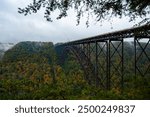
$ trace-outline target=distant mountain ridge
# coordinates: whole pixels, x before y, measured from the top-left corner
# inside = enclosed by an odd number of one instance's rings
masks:
[[[51,58],[51,53],[55,53],[52,51],[54,50],[54,46],[52,42],[40,42],[24,41],[26,42],[21,42],[17,44],[10,49],[6,51],[3,57],[3,60],[6,61],[10,61],[14,62],[15,61],[19,61],[23,59],[30,59],[35,58],[39,59],[41,57],[45,57],[49,59]],[[34,62],[34,61],[35,60],[31,61]]]

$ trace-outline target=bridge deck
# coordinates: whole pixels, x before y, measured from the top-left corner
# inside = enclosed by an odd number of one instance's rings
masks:
[[[112,39],[110,40],[114,39],[127,38],[136,37],[134,36],[139,37],[150,37],[150,25],[145,25],[143,26],[142,26],[134,28],[127,29],[119,31],[117,31],[109,33],[104,34],[91,37],[78,40],[65,43],[62,45],[73,45],[86,43],[90,43],[98,41],[104,41],[108,40]]]

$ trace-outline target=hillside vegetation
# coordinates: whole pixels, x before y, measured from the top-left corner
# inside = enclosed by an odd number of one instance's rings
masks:
[[[133,66],[133,62],[131,61],[134,57],[133,51],[133,47],[132,43],[125,43],[125,48],[126,48],[124,53],[126,58],[125,59],[126,64],[125,65],[125,70],[129,74],[125,76],[125,87],[123,92],[117,88],[107,91],[93,85],[89,85],[84,78],[84,73],[80,66],[78,62],[73,55],[69,54],[67,58],[62,65],[59,60],[64,58],[58,58],[58,50],[56,54],[56,52],[54,43],[48,42],[22,42],[17,44],[12,48],[5,52],[5,54],[0,62],[0,99],[150,99],[150,79],[148,78],[143,79],[140,75],[136,79],[134,78],[133,69],[131,66]],[[145,65],[144,61],[142,65]],[[146,59],[144,57],[143,61]]]

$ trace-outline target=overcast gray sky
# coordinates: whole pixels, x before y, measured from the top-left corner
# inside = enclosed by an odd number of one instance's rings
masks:
[[[55,43],[59,42],[63,42],[70,41],[97,35],[117,30],[119,30],[132,27],[134,22],[129,23],[129,19],[125,18],[121,19],[117,18],[113,18],[112,21],[112,27],[110,22],[106,21],[107,22],[103,22],[102,26],[98,23],[91,19],[90,26],[88,29],[85,24],[86,18],[85,19],[84,17],[79,26],[76,26],[77,22],[76,21],[76,17],[74,12],[70,11],[69,16],[60,20],[55,20],[51,23],[52,22],[47,22],[45,18],[42,16],[44,16],[43,11],[41,11],[36,14],[34,14],[26,16],[19,14],[18,13],[18,7],[24,7],[29,4],[28,3],[34,1],[32,0],[0,0],[0,42],[5,43],[9,42],[10,43],[16,43],[22,41],[50,41]]]

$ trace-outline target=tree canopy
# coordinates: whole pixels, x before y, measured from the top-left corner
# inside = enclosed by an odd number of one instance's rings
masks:
[[[97,22],[110,19],[113,17],[118,17],[122,18],[122,16],[126,16],[130,17],[130,21],[132,21],[138,18],[138,17],[142,17],[143,20],[139,23],[150,23],[150,17],[149,19],[150,11],[150,1],[148,0],[31,0],[32,2],[24,8],[19,8],[18,12],[22,14],[26,15],[30,14],[35,13],[43,7],[45,10],[44,17],[45,17],[47,21],[53,21],[52,16],[51,18],[52,13],[60,11],[56,19],[60,19],[67,16],[70,9],[74,9],[74,10],[76,13],[77,21],[77,25],[78,23],[79,25],[81,17],[86,15],[87,17],[86,25],[89,25],[89,19],[91,16],[95,18]]]

